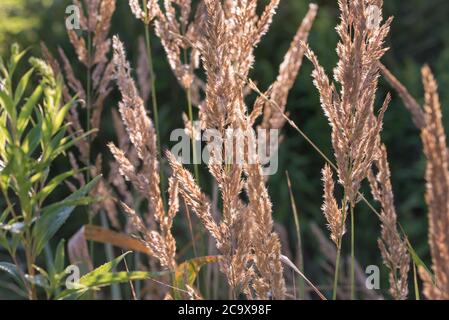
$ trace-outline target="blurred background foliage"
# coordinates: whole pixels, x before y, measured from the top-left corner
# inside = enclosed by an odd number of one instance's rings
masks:
[[[449,1],[443,0],[387,0],[385,4],[384,16],[395,16],[387,44],[390,48],[383,61],[419,101],[423,100],[420,72],[421,66],[426,63],[431,65],[439,82],[441,98],[444,107],[446,128],[449,129],[449,91],[444,89],[449,86]],[[299,209],[303,240],[306,271],[316,283],[323,283],[323,271],[320,267],[321,256],[316,241],[310,232],[309,223],[314,220],[324,229],[325,223],[320,210],[322,194],[320,171],[324,162],[302,137],[286,125],[283,131],[285,138],[279,153],[279,172],[269,180],[269,187],[273,202],[275,219],[289,234],[290,254],[294,257],[296,239],[285,174],[287,169],[292,180],[294,196]],[[397,95],[393,91],[393,100],[385,118],[383,137],[388,149],[399,220],[416,250],[425,262],[429,263],[427,236],[427,213],[424,201],[424,162],[419,134]],[[19,42],[23,47],[30,46],[34,54],[40,55],[39,42],[43,40],[54,53],[59,45],[65,50],[71,61],[76,61],[64,28],[65,7],[70,4],[70,0],[0,0],[0,51],[4,53],[12,41]],[[307,9],[309,0],[281,0],[280,7],[269,32],[256,50],[256,63],[251,75],[261,89],[266,89],[276,77],[279,65]],[[327,155],[332,156],[329,127],[320,107],[317,92],[312,83],[310,75],[312,70],[309,61],[304,61],[300,75],[289,98],[287,109],[292,118]],[[158,40],[154,37],[155,67],[163,142],[169,141],[169,134],[171,130],[182,126],[181,113],[186,110],[184,94],[169,69],[164,52]],[[338,9],[336,0],[319,0],[320,10],[310,36],[310,43],[329,75],[336,63],[335,47],[338,39],[334,28],[338,21]],[[376,216],[361,202],[356,211],[357,238],[356,254],[361,265],[382,264],[376,242],[379,232],[379,222]],[[126,0],[119,0],[112,25],[112,33],[117,33],[127,46],[131,62],[136,62],[138,37],[143,34],[140,24],[132,17]],[[115,137],[109,110],[116,107],[118,96],[113,96],[106,106],[100,136],[96,143],[96,152],[108,154],[104,144]],[[64,237],[68,237],[80,227],[80,220],[66,226]],[[380,101],[391,88],[382,80],[378,96]],[[387,290],[387,270],[382,267],[382,292]],[[206,172],[203,167],[203,182],[208,180]],[[369,189],[364,186],[364,193],[370,197]]]

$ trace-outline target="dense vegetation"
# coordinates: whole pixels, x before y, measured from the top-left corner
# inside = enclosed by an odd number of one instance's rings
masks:
[[[273,205],[273,216],[282,242],[284,254],[294,261],[298,261],[296,234],[286,175],[288,171],[296,204],[298,208],[302,235],[305,272],[314,284],[329,283],[329,276],[322,271],[323,255],[316,250],[317,242],[311,227],[313,221],[324,229],[325,221],[321,209],[323,186],[320,178],[324,160],[289,125],[283,128],[284,139],[279,150],[280,166],[277,174],[269,179],[268,188]],[[447,35],[449,31],[449,2],[441,0],[422,1],[418,0],[405,1],[391,0],[384,4],[384,17],[395,16],[386,44],[390,49],[382,61],[422,104],[423,98],[420,69],[425,62],[430,65],[442,89],[449,86],[449,49]],[[418,255],[430,266],[430,254],[428,242],[427,207],[425,201],[425,163],[419,131],[414,125],[410,115],[397,95],[393,92],[393,99],[385,116],[382,140],[387,147],[398,219]],[[69,62],[77,61],[77,57],[68,39],[64,24],[65,10],[70,1],[59,0],[47,1],[22,0],[18,1],[2,1],[0,5],[0,51],[3,56],[9,56],[12,42],[18,42],[23,47],[31,47],[28,55],[41,56],[40,41],[54,52],[60,47],[66,52]],[[282,0],[269,31],[255,50],[257,61],[250,73],[250,79],[257,79],[257,87],[265,89],[276,79],[279,65],[309,5],[308,1]],[[330,157],[333,153],[330,138],[331,130],[321,108],[318,93],[312,82],[312,64],[304,61],[299,77],[290,93],[286,110],[295,123]],[[170,69],[164,49],[158,37],[152,31],[151,36],[159,106],[159,127],[164,149],[170,147],[169,136],[173,128],[183,127],[181,113],[186,110],[186,95]],[[339,13],[336,1],[316,1],[320,8],[308,41],[329,75],[338,58],[334,49],[339,39],[334,27],[338,24]],[[361,265],[383,265],[377,245],[380,228],[378,218],[362,202],[357,209],[357,229],[364,231],[358,233],[356,245],[357,259]],[[118,34],[126,47],[127,56],[132,66],[137,66],[139,57],[138,38],[144,35],[142,25],[132,14],[126,1],[117,1],[117,8],[112,19],[110,34]],[[109,173],[108,162],[113,158],[106,145],[110,141],[117,141],[111,110],[116,108],[121,95],[115,88],[106,100],[100,130],[91,147],[91,162],[99,153],[103,155],[103,169]],[[86,209],[78,207],[50,243],[51,251],[58,252],[57,248],[62,239],[69,239],[83,225],[89,222],[105,226],[99,214],[91,222]],[[174,221],[178,246],[178,250],[183,250],[183,260],[194,256],[193,249],[183,246],[191,241],[188,224],[180,219]],[[102,245],[95,244],[96,252],[93,265],[99,265],[121,253],[109,255]],[[53,178],[71,169],[67,157],[58,157],[54,165]],[[49,203],[63,199],[70,195],[70,189],[62,184],[49,197]],[[8,276],[0,273],[0,298],[10,298]],[[201,167],[199,173],[203,188],[211,191],[213,184],[206,167]],[[388,295],[388,270],[382,266],[382,284],[379,294]],[[377,95],[379,99],[393,89],[382,79]],[[439,90],[442,106],[449,105],[448,90]],[[75,74],[84,83],[86,78],[82,68],[75,68]],[[444,123],[448,129],[449,112],[443,106]],[[363,194],[370,195],[369,184],[364,182],[361,189]],[[28,67],[22,62],[16,72],[21,74]],[[0,249],[0,261],[7,256],[6,250]],[[258,94],[252,93],[248,99],[254,101]],[[126,219],[126,215],[119,214],[122,224]],[[129,291],[128,285],[122,285],[122,291]],[[43,253],[39,258],[44,265],[45,258]],[[81,118],[87,110],[81,109]]]

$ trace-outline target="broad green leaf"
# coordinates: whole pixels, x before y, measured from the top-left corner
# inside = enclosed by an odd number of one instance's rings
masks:
[[[41,203],[53,192],[56,187],[60,185],[63,181],[72,176],[77,172],[75,170],[71,170],[66,172],[65,172],[55,177],[45,185],[45,187],[38,193],[36,201]]]
[[[0,187],[2,190],[6,190],[8,187],[9,181],[11,177],[12,166],[11,163],[8,163],[5,167],[0,170]]]
[[[74,98],[73,99],[61,108],[58,112],[54,120],[53,125],[53,133],[55,133],[61,126],[67,114],[67,113],[73,104]]]
[[[34,108],[37,104],[38,103],[43,91],[43,89],[42,85],[38,85],[30,97],[28,98],[26,102],[21,109],[18,119],[17,124],[18,130],[21,131],[25,128],[28,123],[29,120],[32,112]]]
[[[1,270],[7,273],[12,277],[13,277],[16,282],[20,285],[23,285],[23,281],[17,268],[17,266],[11,263],[7,262],[0,262],[0,270]]]
[[[8,240],[2,231],[1,233],[0,231],[0,247],[3,247],[5,249],[9,252],[11,249],[11,247]]]
[[[8,66],[8,70],[11,75],[11,77],[14,73],[17,66],[17,65],[24,56],[28,51],[30,49],[26,49],[22,51],[20,51],[20,48],[16,43],[11,46],[11,55],[10,60]]]
[[[132,251],[128,251],[111,261],[102,265],[94,270],[88,273],[81,277],[78,283],[76,284],[76,288],[66,290],[57,298],[60,299],[70,294],[77,293],[78,296],[84,293],[88,290],[96,287],[97,279],[106,274],[108,274],[124,259],[126,255]]]
[[[80,278],[80,283],[85,286],[87,286],[92,285],[95,281],[96,278],[101,275],[109,272],[119,264],[131,251],[128,251],[113,260],[109,262],[104,264],[92,271]]]
[[[62,292],[56,299],[77,299],[87,291],[90,290],[94,290],[102,287],[109,286],[114,284],[123,283],[134,281],[146,280],[159,277],[168,273],[166,272],[147,272],[141,271],[127,272],[126,271],[113,273],[111,272],[104,273],[95,277],[95,279],[92,279],[87,282],[80,279],[80,289],[68,289]]]
[[[97,200],[98,199],[90,196],[85,196],[75,199],[66,199],[62,201],[55,203],[49,205],[42,209],[42,212],[51,212],[56,210],[60,210],[65,207],[72,206],[76,207],[77,206],[83,206],[91,204]]]
[[[0,110],[0,158],[6,159],[5,147],[6,143],[11,141],[12,140],[8,131],[6,123],[7,123],[7,116],[6,112],[1,112],[1,108]]]
[[[5,221],[8,216],[12,211],[12,206],[8,205],[4,210],[0,216],[0,225],[5,222]]]
[[[3,75],[4,78],[7,78],[9,75],[7,69],[6,69],[4,61],[2,57],[0,57],[0,70]]]
[[[18,84],[14,94],[14,104],[17,105],[20,101],[28,85],[29,81],[30,78],[34,71],[34,68],[31,68],[30,70],[25,73],[25,75],[23,75]]]
[[[26,136],[22,144],[22,150],[30,157],[40,143],[41,131],[40,125],[37,125],[30,130]]]
[[[42,274],[38,274],[38,275],[31,276],[27,275],[26,278],[27,281],[39,287],[43,288],[47,290],[50,289],[50,284],[47,278]],[[42,269],[41,270],[42,272]]]
[[[4,125],[0,123],[0,140],[3,144],[12,140],[8,130]],[[4,149],[4,145],[2,147],[2,149]]]
[[[34,247],[35,245],[35,255],[38,256],[48,242],[66,221],[75,208],[75,205],[67,205],[68,202],[72,201],[76,201],[83,198],[87,194],[88,194],[97,183],[100,177],[100,175],[61,202],[43,209],[40,217],[37,221],[33,229],[33,237],[35,240]]]
[[[55,257],[55,261],[54,265],[56,270],[56,272],[60,272],[64,270],[65,258],[65,241],[63,238],[59,243],[57,247]]]
[[[0,91],[0,104],[6,111],[9,117],[14,121],[16,120],[17,116],[14,102],[10,96],[5,92],[4,91]]]

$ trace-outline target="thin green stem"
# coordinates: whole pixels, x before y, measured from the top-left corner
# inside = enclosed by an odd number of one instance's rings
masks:
[[[266,101],[276,108],[293,129],[297,131],[330,166],[335,170],[337,170],[337,167],[324,153],[307,135],[307,134],[300,129],[293,120],[288,117],[276,102],[269,98],[266,94],[262,93],[254,82],[250,79],[244,79],[256,93]],[[379,219],[381,219],[381,215],[360,191],[358,191],[357,195],[368,207]],[[407,242],[408,246],[407,246],[409,254],[413,257],[416,253],[412,246],[408,240],[405,232],[401,224],[399,222],[397,227],[399,227],[404,237]],[[388,228],[392,228],[393,227],[387,224]],[[336,290],[334,289],[334,295]],[[419,297],[419,291],[418,293],[418,299]]]
[[[291,208],[292,208],[297,238],[297,244],[298,250],[297,248],[299,267],[300,271],[304,272],[304,265],[302,247],[302,241],[300,224],[298,211],[297,209],[296,202],[293,195],[292,187],[290,177],[288,171],[286,171],[287,184],[288,186],[291,204]],[[303,277],[298,277],[298,293],[299,299],[305,299],[305,283]]]
[[[161,138],[159,126],[159,122],[158,107],[156,91],[155,76],[153,59],[152,52],[150,32],[150,24],[144,24],[145,34],[145,42],[146,46],[147,60],[150,76],[151,91],[151,95],[153,115],[154,124],[156,131],[157,138],[158,158],[160,159],[162,158],[161,147]],[[165,192],[165,183],[164,172],[162,167],[162,163],[160,161],[160,183],[161,191],[163,202],[165,207],[167,202]],[[146,13],[147,7],[144,5]]]
[[[192,145],[193,159],[194,169],[195,179],[198,185],[200,185],[200,180],[197,157],[196,142],[196,129],[194,123],[192,105],[191,93],[190,89],[187,89],[187,98],[188,108],[189,120],[191,124],[192,128]]]
[[[86,86],[86,132],[89,132],[91,129],[91,120],[92,98],[92,82],[91,75],[92,68],[91,70],[92,64],[92,35],[89,30],[87,37],[88,60]],[[87,139],[88,144],[87,165],[88,169],[86,174],[88,183],[91,178],[90,167],[91,163],[90,161],[91,153],[90,155],[91,147],[91,138],[88,134]],[[89,246],[90,255],[92,260],[94,259],[94,246],[93,241],[90,241]],[[92,224],[93,217],[89,209],[87,213],[88,215],[88,223]]]
[[[341,242],[337,247],[337,253],[335,267],[334,279],[333,288],[333,294],[332,299],[335,300],[336,300],[337,296],[337,291],[340,265],[341,247]]]
[[[24,246],[26,259],[28,275],[32,278],[34,277],[35,273],[34,265],[35,259],[35,258],[32,251],[32,243],[30,230],[28,229],[25,233]],[[36,287],[33,281],[30,285],[29,295],[29,299],[32,300],[36,300],[37,298]]]
[[[197,157],[196,142],[196,133],[194,123],[193,111],[192,104],[192,98],[191,91],[190,87],[186,89],[187,100],[188,112],[189,120],[192,127],[192,138],[191,136],[192,144],[193,159],[194,171],[195,179],[198,185],[200,185],[200,180]],[[184,48],[183,53],[184,64],[187,64],[188,60],[187,55],[187,50],[185,49]]]
[[[161,155],[160,130],[159,127],[159,123],[158,106],[156,93],[155,76],[151,44],[151,39],[149,30],[150,26],[145,24],[145,37],[147,56],[148,65],[150,74],[151,94],[153,113],[154,123],[156,130],[157,137],[158,151],[159,155]]]
[[[350,216],[351,214],[351,268],[350,275],[351,295],[351,300],[355,300],[356,296],[355,287],[355,223],[354,210],[354,206],[351,202]]]
[[[417,276],[416,265],[414,261],[413,263],[413,280],[414,286],[415,300],[420,300],[420,296],[419,287]]]

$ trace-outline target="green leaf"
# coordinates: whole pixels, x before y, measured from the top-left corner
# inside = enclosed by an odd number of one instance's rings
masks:
[[[168,273],[166,272],[147,272],[141,271],[127,272],[126,271],[113,273],[111,272],[104,273],[95,277],[95,279],[88,282],[83,281],[80,279],[80,289],[68,289],[62,292],[56,299],[76,299],[78,298],[89,290],[94,290],[102,287],[109,286],[114,284],[123,283],[127,282],[134,281],[146,280],[159,277]]]
[[[36,256],[38,256],[48,242],[66,221],[77,205],[68,205],[68,203],[82,199],[85,195],[89,193],[99,180],[100,176],[98,176],[90,182],[62,201],[58,203],[43,209],[41,216],[37,221],[33,229],[33,237],[35,240],[34,246]]]
[[[59,147],[55,152],[56,156],[57,155],[64,152],[68,149],[76,144],[80,141],[85,139],[85,138],[93,133],[98,131],[98,129],[93,129],[83,134],[71,139],[66,143],[60,145]]]
[[[32,94],[27,100],[27,101],[22,108],[20,112],[17,124],[18,130],[21,131],[25,128],[28,123],[29,120],[34,107],[37,105],[42,94],[43,90],[42,84],[36,87],[36,88]]]
[[[34,285],[38,286],[47,290],[50,289],[50,284],[47,277],[42,274],[37,274],[39,275],[31,276],[27,275],[26,278],[27,281]],[[43,271],[41,268],[40,271]]]
[[[11,142],[11,140],[12,140],[6,125],[7,121],[7,114],[4,112],[0,112],[0,158],[6,159],[5,146],[7,142]]]
[[[5,222],[5,221],[8,216],[12,211],[12,205],[8,205],[4,210],[0,216],[0,225]]]
[[[96,278],[101,275],[109,272],[119,264],[131,251],[128,251],[113,260],[109,262],[104,264],[92,271],[80,278],[80,283],[83,285],[87,286],[92,285],[95,281]]]
[[[0,171],[0,187],[4,192],[8,187],[8,185],[11,178],[12,165],[11,163],[7,163],[7,165],[3,168]]]
[[[179,265],[176,269],[175,274],[175,279],[177,287],[185,287],[185,284],[192,285],[195,281],[197,275],[203,266],[207,264],[218,262],[221,256],[202,256],[188,260]]]
[[[17,66],[17,65],[24,56],[27,53],[29,49],[24,50],[19,52],[20,48],[16,43],[11,46],[11,55],[10,60],[8,66],[9,72],[12,76],[14,72]]]
[[[5,92],[4,91],[0,91],[0,103],[6,111],[9,117],[14,121],[16,120],[17,116],[14,102],[10,96]]]
[[[433,280],[434,278],[432,272],[431,272],[422,260],[418,255],[409,241],[406,239],[408,250],[411,256],[413,261],[417,267],[422,267],[429,275]]]
[[[49,182],[48,182],[42,190],[38,193],[36,201],[38,202],[42,202],[50,195],[53,190],[65,180],[70,177],[74,175],[76,172],[75,170],[71,170],[66,172],[65,172],[55,177]]]
[[[14,278],[14,279],[19,285],[23,285],[23,281],[17,268],[17,266],[11,263],[5,262],[0,262],[0,270],[1,270],[7,273]]]
[[[5,125],[4,125],[0,123],[0,140],[3,144],[12,140],[8,130]],[[2,149],[4,149],[4,145],[2,147]]]
[[[102,265],[94,270],[86,274],[80,278],[79,282],[75,284],[76,288],[65,290],[57,299],[61,299],[71,294],[76,293],[78,296],[84,293],[88,290],[97,287],[97,279],[101,278],[105,274],[111,273],[111,270],[115,268],[131,251],[128,251],[111,261]]]
[[[40,125],[37,125],[29,131],[24,140],[22,144],[22,149],[29,157],[33,153],[39,144],[40,142],[41,133],[41,129]]]
[[[30,70],[25,73],[25,74],[20,80],[17,86],[16,90],[14,94],[14,104],[17,105],[20,101],[28,85],[29,81],[30,78],[34,71],[34,68],[31,68]]]
[[[56,270],[58,273],[64,270],[65,258],[65,241],[63,238],[59,243],[56,250],[55,261],[54,265]]]
[[[70,101],[59,110],[53,122],[53,133],[55,133],[61,126],[67,114],[67,113],[73,104],[73,103],[75,100],[74,98]]]

